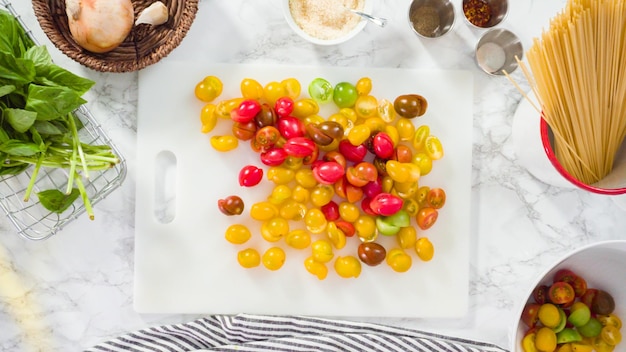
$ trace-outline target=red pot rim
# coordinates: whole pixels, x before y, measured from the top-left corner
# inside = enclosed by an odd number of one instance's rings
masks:
[[[568,173],[558,160],[550,142],[550,128],[548,124],[541,115],[540,122],[540,134],[544,150],[550,162],[561,175],[567,180],[576,186],[580,188],[594,193],[608,195],[618,195],[626,193],[626,188],[618,188],[612,189],[602,188],[586,184],[578,180]]]

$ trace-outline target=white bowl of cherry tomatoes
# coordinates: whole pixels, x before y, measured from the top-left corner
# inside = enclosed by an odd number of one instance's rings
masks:
[[[626,351],[626,341],[622,342],[622,321],[626,322],[626,264],[626,240],[617,240],[596,243],[581,248],[567,255],[543,274],[532,287],[525,302],[520,307],[513,329],[511,352],[609,352]]]

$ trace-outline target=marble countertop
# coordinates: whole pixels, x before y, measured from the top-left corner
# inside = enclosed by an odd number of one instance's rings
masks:
[[[407,24],[408,0],[377,0],[374,7],[375,13],[390,20],[389,26],[381,29],[371,24],[349,43],[331,47],[317,47],[301,40],[284,21],[280,0],[200,0],[197,19],[184,42],[164,60],[188,59],[190,54],[196,59],[224,63],[265,63],[343,66],[469,70],[474,76],[474,111],[473,140],[471,225],[469,312],[462,319],[408,319],[368,318],[369,321],[430,331],[509,346],[511,325],[530,284],[550,265],[572,250],[593,242],[623,238],[626,221],[623,210],[608,197],[575,189],[550,186],[535,178],[517,162],[511,139],[512,119],[522,96],[505,77],[485,75],[474,63],[474,47],[483,31],[469,27],[461,16],[461,0],[455,0],[457,20],[451,33],[438,40],[418,39]],[[79,65],[55,50],[40,29],[29,1],[15,0],[13,6],[42,43],[48,44],[55,62],[98,82],[87,95],[88,106],[127,159],[128,175],[122,186],[96,206],[97,217],[93,222],[82,216],[48,240],[35,242],[20,237],[5,217],[0,218],[0,351],[69,351],[80,350],[124,333],[149,326],[190,321],[200,316],[178,314],[162,315],[137,314],[133,309],[133,261],[136,167],[136,148],[138,84],[137,73],[116,74],[95,72]],[[526,49],[564,4],[565,0],[516,0],[510,2],[509,15],[500,26],[517,33]],[[518,70],[512,74],[525,87],[522,74]]]

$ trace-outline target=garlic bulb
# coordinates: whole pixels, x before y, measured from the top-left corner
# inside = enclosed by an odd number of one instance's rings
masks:
[[[77,43],[86,50],[97,53],[104,53],[112,50],[119,46],[125,39],[131,31],[134,20],[134,12],[131,0],[66,0],[66,11],[70,32]]]
[[[168,10],[165,4],[160,1],[156,1],[142,11],[137,18],[135,25],[143,24],[147,24],[155,26],[165,23],[168,19]]]

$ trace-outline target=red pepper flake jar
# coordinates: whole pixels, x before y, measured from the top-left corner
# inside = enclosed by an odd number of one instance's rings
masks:
[[[507,0],[463,0],[463,12],[467,20],[473,25],[480,28],[489,28],[494,26],[501,22],[505,16],[508,8]]]

